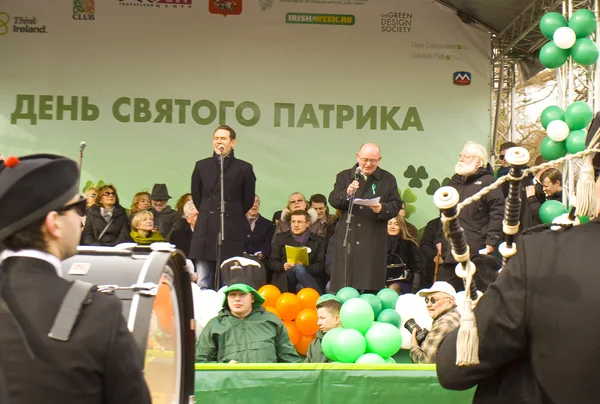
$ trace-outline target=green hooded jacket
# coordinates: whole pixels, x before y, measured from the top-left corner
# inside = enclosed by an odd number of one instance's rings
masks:
[[[247,285],[233,285],[225,290],[226,294],[233,290],[242,290],[246,292],[255,294],[255,302],[251,313],[244,320],[234,316],[229,309],[225,298],[224,307],[216,318],[211,319],[203,330],[196,344],[196,362],[216,362],[227,363],[233,360],[242,363],[293,363],[301,361],[295,349],[289,339],[286,328],[278,317],[259,306],[264,300],[256,291]],[[260,296],[260,299],[256,299],[256,295]]]
[[[325,334],[321,331],[318,331],[314,340],[310,344],[308,349],[306,358],[304,363],[328,363],[332,361],[324,354],[322,348],[322,340]]]

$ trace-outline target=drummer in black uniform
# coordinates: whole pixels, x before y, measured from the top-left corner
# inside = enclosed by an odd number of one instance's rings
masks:
[[[75,162],[64,157],[52,155],[33,155],[20,158],[10,157],[0,164],[0,241],[6,248],[0,259],[0,369],[4,374],[9,404],[59,403],[64,404],[121,404],[152,403],[143,375],[143,359],[122,315],[121,303],[117,297],[95,292],[91,285],[80,282],[73,283],[62,278],[61,261],[76,254],[81,232],[81,221],[85,211],[86,199],[78,194],[78,170]]]

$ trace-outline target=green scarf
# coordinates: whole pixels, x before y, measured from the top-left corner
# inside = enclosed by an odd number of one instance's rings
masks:
[[[166,241],[162,235],[158,232],[150,232],[146,237],[142,236],[139,232],[131,230],[130,235],[134,242],[140,245],[149,245],[155,242],[164,242]]]

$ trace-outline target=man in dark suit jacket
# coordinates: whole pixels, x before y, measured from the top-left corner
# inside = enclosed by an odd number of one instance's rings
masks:
[[[42,402],[68,404],[92,403],[97,404],[152,403],[143,375],[143,358],[123,318],[121,303],[117,297],[100,293],[88,288],[80,289],[62,277],[61,261],[76,254],[81,231],[82,217],[85,213],[86,197],[78,195],[78,171],[76,162],[63,157],[51,155],[34,155],[20,158],[10,157],[0,167],[0,241],[6,246],[0,266],[0,364],[8,390],[8,403],[31,404]],[[81,290],[81,306],[73,304],[71,290]],[[62,310],[64,302],[70,311]]]
[[[254,204],[247,214],[247,221],[245,224],[246,235],[245,246],[244,245],[245,252],[256,257],[260,262],[267,261],[270,255],[271,249],[271,243],[275,227],[272,222],[265,218],[259,213],[260,205],[260,199],[258,195],[255,195]]]
[[[290,221],[291,229],[276,236],[273,242],[269,267],[272,273],[272,283],[283,292],[295,293],[300,288],[312,288],[323,294],[325,283],[325,254],[326,244],[324,238],[315,234],[310,231],[310,215],[304,210],[297,210],[292,212]],[[308,266],[298,263],[292,263],[288,262],[285,245],[297,247],[308,247]]]
[[[220,181],[220,160],[224,158],[224,198],[225,202],[224,235],[220,258],[221,262],[229,258],[242,255],[244,251],[246,213],[250,210],[254,202],[256,178],[253,171],[252,165],[242,160],[235,158],[233,147],[236,143],[236,133],[232,128],[226,125],[220,125],[213,134],[213,156],[196,162],[192,176],[191,189],[193,201],[199,212],[198,221],[193,234],[189,258],[196,260],[196,268],[198,275],[198,285],[202,288],[213,288],[215,271],[217,264],[217,239],[220,232],[220,196],[221,192]]]
[[[199,213],[195,206],[193,201],[187,201],[183,208],[184,214],[184,221],[185,225],[183,225],[172,233],[170,242],[175,245],[177,249],[181,250],[187,257],[189,254],[193,231],[194,231]]]

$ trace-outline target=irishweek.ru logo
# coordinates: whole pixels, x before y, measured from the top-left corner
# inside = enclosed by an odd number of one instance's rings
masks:
[[[286,23],[293,24],[315,24],[338,25],[354,25],[356,17],[354,15],[336,14],[324,14],[302,13],[286,13]]]

